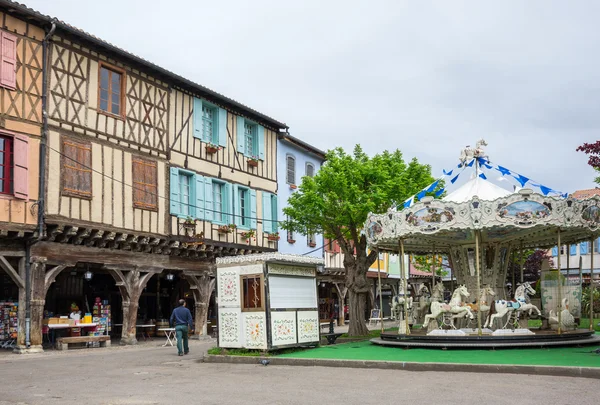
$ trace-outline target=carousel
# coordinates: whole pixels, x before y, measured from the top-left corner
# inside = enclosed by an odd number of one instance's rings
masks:
[[[579,329],[576,320],[580,317],[581,279],[570,282],[556,270],[551,270],[548,261],[542,267],[541,308],[530,300],[536,293],[533,283],[523,282],[522,268],[519,282],[514,282],[510,292],[507,288],[507,273],[512,253],[526,249],[550,249],[554,247],[594,240],[600,233],[600,197],[576,200],[532,181],[526,177],[491,163],[483,150],[486,141],[480,141],[475,149],[463,149],[457,171],[471,171],[470,180],[443,198],[437,199],[425,194],[442,195],[442,181],[438,180],[405,203],[403,209],[394,208],[383,214],[370,214],[365,225],[369,248],[394,254],[445,255],[449,261],[456,281],[449,301],[443,301],[443,286],[434,285],[427,311],[420,325],[415,324],[414,307],[406,300],[398,300],[398,331],[382,331],[381,337],[371,340],[374,344],[407,347],[510,347],[597,344],[600,340],[594,333],[591,324],[589,329]],[[493,170],[516,179],[524,188],[511,192],[488,181],[485,173]],[[542,320],[542,327],[529,328],[529,317]],[[406,280],[405,260],[401,260],[401,278]],[[401,296],[407,297],[407,283],[403,282]],[[559,256],[556,268],[561,269]]]

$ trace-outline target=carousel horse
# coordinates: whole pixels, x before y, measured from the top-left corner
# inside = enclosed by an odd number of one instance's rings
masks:
[[[475,303],[472,304],[470,303],[467,304],[472,311],[478,311],[483,313],[489,311],[491,303],[488,297],[492,297],[496,295],[493,289],[487,285],[480,289],[480,293],[479,300]]]
[[[393,296],[391,302],[392,306],[391,310],[392,314],[392,319],[396,320],[400,320],[400,312],[405,304],[406,303],[408,311],[412,310],[413,304],[413,296],[408,295],[407,299],[404,295],[404,283],[401,279],[400,284],[399,294]]]
[[[495,319],[500,318],[500,319],[514,311],[521,312],[525,312],[535,310],[540,317],[542,312],[534,305],[530,303],[527,303],[527,295],[535,295],[535,289],[531,286],[529,282],[525,282],[516,289],[513,301],[502,300],[492,301],[487,319],[486,320],[484,327],[492,326]]]
[[[474,316],[469,307],[462,304],[463,297],[468,298],[469,294],[465,285],[460,285],[453,293],[452,297],[449,303],[447,304],[434,301],[431,304],[431,314],[426,315],[423,327],[425,329],[431,319],[436,319],[443,313],[449,313],[456,314],[451,317],[456,318],[464,317],[468,315],[469,319],[473,319]]]
[[[438,283],[433,287],[431,297],[431,302],[444,302],[444,287],[442,283]]]
[[[431,295],[427,286],[424,283],[420,288],[417,293],[418,300],[417,313],[417,322],[421,322],[424,317],[429,309],[429,305],[431,302]]]

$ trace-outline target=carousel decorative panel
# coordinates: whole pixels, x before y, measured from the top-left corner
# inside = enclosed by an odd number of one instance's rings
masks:
[[[240,334],[241,326],[241,310],[238,308],[223,308],[219,310],[219,347],[225,347],[238,348],[242,346],[242,342],[240,341],[241,333]]]
[[[297,315],[298,319],[298,343],[315,342],[319,342],[319,326],[318,311],[298,311]]]
[[[240,305],[240,299],[239,270],[236,268],[218,272],[218,291],[219,305],[231,307]]]
[[[284,312],[271,312],[272,343],[272,346],[279,346],[293,344],[297,343],[296,332],[296,311],[286,311]]]
[[[266,314],[263,312],[258,312],[254,313],[244,313],[244,332],[245,342],[244,347],[251,349],[267,349],[266,332]]]

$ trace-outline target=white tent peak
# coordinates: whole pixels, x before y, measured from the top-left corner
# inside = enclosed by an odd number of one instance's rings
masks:
[[[467,202],[475,196],[482,200],[490,201],[513,194],[507,190],[477,176],[467,182],[459,188],[454,191],[443,198],[443,201],[447,201],[459,203]]]

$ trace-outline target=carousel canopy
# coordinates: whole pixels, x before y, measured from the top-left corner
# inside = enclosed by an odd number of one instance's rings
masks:
[[[511,194],[509,191],[477,176],[470,180],[456,190],[446,196],[441,200],[459,203],[463,203],[468,201],[477,196],[480,200],[491,201]]]

